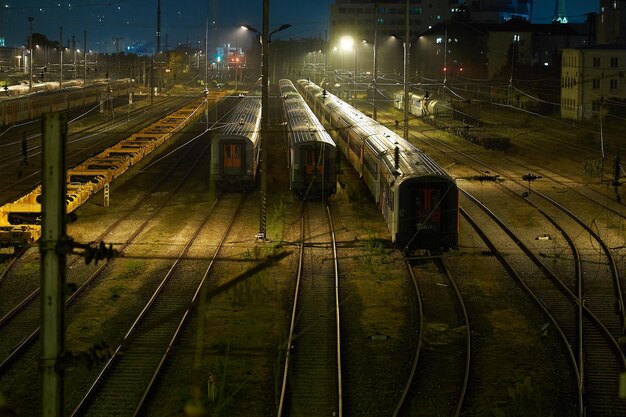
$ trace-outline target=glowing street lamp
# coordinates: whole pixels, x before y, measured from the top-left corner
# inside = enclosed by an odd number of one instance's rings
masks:
[[[356,96],[356,92],[357,62],[357,49],[355,45],[354,39],[350,35],[345,35],[340,38],[340,46],[343,51],[348,51],[354,49],[354,62],[353,87],[354,87],[353,91],[352,104],[355,105]]]

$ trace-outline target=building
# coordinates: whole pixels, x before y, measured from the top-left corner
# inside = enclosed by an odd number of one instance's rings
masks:
[[[515,18],[502,23],[475,23],[471,21],[453,21],[440,23],[422,34],[416,44],[416,50],[413,54],[417,63],[417,70],[421,77],[438,79],[443,77],[444,70],[451,75],[462,73],[467,76],[478,79],[488,79],[515,80],[520,72],[554,73],[555,82],[558,82],[560,63],[560,50],[564,48],[584,47],[589,45],[589,24],[533,24],[521,18]]]
[[[457,33],[466,33],[476,31],[485,34],[477,25],[488,25],[492,28],[501,28],[503,24],[510,22],[529,22],[532,14],[532,0],[440,0],[418,1],[412,0],[409,7],[409,15],[410,27],[409,40],[412,46],[410,72],[424,70],[428,65],[432,69],[442,70],[444,66],[443,41],[445,27],[458,26]],[[348,51],[341,51],[340,40],[343,35],[351,35],[358,50],[358,71],[370,71],[372,66],[372,45],[376,32],[379,71],[400,73],[402,69],[402,42],[406,36],[405,31],[405,2],[396,0],[337,0],[331,6],[328,45],[329,62],[341,62],[347,60],[340,55],[350,55]],[[471,41],[456,45],[456,51],[477,52],[480,48],[474,43],[475,33],[468,36],[453,36],[453,42],[460,43],[460,39]],[[436,54],[436,59],[443,62],[417,64],[415,49],[418,43],[429,50],[421,52]],[[491,76],[500,66],[500,62],[494,62],[495,56],[489,60],[492,64],[489,68],[481,67],[479,72],[487,71]],[[499,56],[506,60],[506,50],[511,43],[508,34],[504,35],[506,47],[504,54]],[[497,39],[494,29],[490,42],[503,43]],[[423,35],[434,34],[434,38],[430,44]],[[391,41],[392,35],[398,35],[399,40]],[[458,69],[462,68],[461,60],[456,63]],[[489,48],[485,44],[482,53],[486,53]],[[488,60],[483,54],[478,60]],[[491,50],[499,50],[499,46],[495,45]],[[432,31],[436,27],[442,30]],[[350,65],[344,64],[344,68]]]
[[[338,0],[330,7],[330,23],[328,37],[328,58],[332,67],[354,67],[347,56],[351,53],[341,46],[340,39],[346,35],[352,37],[359,56],[358,71],[365,70],[372,71],[372,46],[376,37],[379,64],[378,69],[384,72],[397,72],[402,69],[402,40],[393,40],[391,35],[396,35],[401,39],[406,38],[405,27],[405,3],[397,0]],[[434,0],[426,2],[412,0],[409,6],[409,16],[410,28],[409,39],[413,38],[422,32],[451,16],[452,10],[457,7],[458,0]]]
[[[626,45],[626,37],[622,34],[626,33],[626,0],[601,0],[600,5],[600,12],[596,17],[596,40],[597,44],[605,44]]]
[[[562,50],[561,69],[561,117],[576,120],[595,118],[611,113],[624,115],[622,109],[626,103],[626,88],[624,76],[626,69],[626,0],[600,0],[600,12],[595,17],[595,45],[578,48],[567,48]]]
[[[597,45],[592,47],[572,49],[566,49],[562,50],[561,83],[561,117],[576,120],[598,117],[603,113],[612,111],[611,107],[622,107],[626,98],[626,87],[624,77],[626,69],[626,47],[621,45]]]

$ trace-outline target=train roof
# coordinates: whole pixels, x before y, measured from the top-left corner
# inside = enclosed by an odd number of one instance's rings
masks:
[[[237,136],[246,137],[255,141],[260,132],[261,110],[261,96],[254,95],[248,96],[242,98],[240,103],[227,115],[224,127],[219,134],[219,136]]]
[[[335,143],[318,119],[295,88],[293,84],[290,80],[283,79],[279,81],[281,94],[283,98],[284,106],[287,117],[287,125],[291,134],[291,139],[295,145],[312,142],[323,142],[335,148]]]
[[[312,89],[316,100],[323,100],[323,104],[334,114],[338,116],[360,136],[373,153],[385,163],[390,172],[397,172],[397,176],[406,179],[411,177],[434,176],[443,177],[452,180],[451,176],[444,170],[429,156],[399,135],[360,112],[331,93],[325,92],[325,100],[322,96],[322,89],[316,85],[305,80],[297,81],[306,89]],[[398,148],[398,168],[395,167],[395,160],[396,148]]]

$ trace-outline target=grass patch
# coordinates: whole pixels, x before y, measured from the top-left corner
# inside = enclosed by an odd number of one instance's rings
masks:
[[[114,276],[113,280],[122,281],[134,278],[138,276],[144,269],[143,263],[138,260],[129,260],[126,264],[123,269],[122,269]]]

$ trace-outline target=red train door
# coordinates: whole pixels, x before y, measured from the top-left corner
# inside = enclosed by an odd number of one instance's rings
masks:
[[[440,224],[440,189],[419,189],[416,193],[415,204],[416,212],[416,216],[418,223]]]
[[[241,160],[241,145],[232,143],[224,143],[222,148],[223,166],[223,175],[233,175],[240,174],[242,165]]]
[[[305,169],[307,175],[320,173],[323,168],[323,162],[319,158],[319,149],[306,149],[305,154]]]

